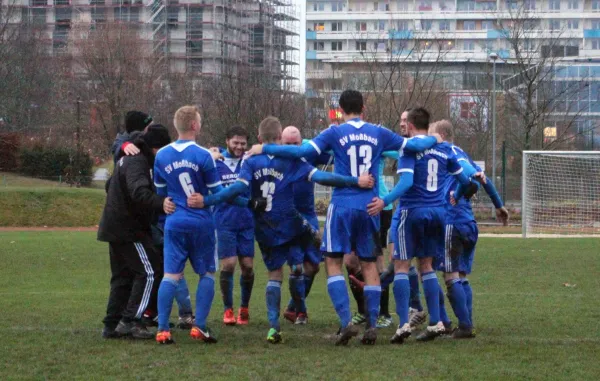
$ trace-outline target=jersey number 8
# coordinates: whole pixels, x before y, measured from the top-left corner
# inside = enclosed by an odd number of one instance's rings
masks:
[[[260,187],[260,188],[262,192],[262,197],[266,198],[267,202],[267,207],[266,205],[265,211],[268,212],[272,210],[272,205],[273,195],[275,191],[275,183],[271,182],[264,182]]]
[[[428,174],[426,187],[428,191],[433,192],[435,192],[438,188],[438,175],[437,177],[438,169],[438,161],[435,159],[430,159],[428,162]]]

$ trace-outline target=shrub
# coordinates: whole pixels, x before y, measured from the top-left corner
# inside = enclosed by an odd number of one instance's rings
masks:
[[[18,167],[18,155],[20,143],[20,139],[18,134],[14,133],[0,133],[0,171],[4,171],[11,172],[17,171]]]
[[[29,176],[47,178],[57,181],[61,176],[70,184],[83,185],[87,185],[91,184],[92,178],[92,159],[86,154],[81,153],[79,157],[75,156],[68,149],[62,148],[34,146],[34,147],[22,149],[20,153],[20,161],[19,172]]]

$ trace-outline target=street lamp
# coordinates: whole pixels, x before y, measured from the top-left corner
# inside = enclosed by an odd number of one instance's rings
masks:
[[[492,102],[492,181],[495,186],[496,174],[496,63],[498,56],[495,52],[489,53],[489,58],[493,63],[493,79]],[[492,206],[492,218],[495,214],[494,209]]]

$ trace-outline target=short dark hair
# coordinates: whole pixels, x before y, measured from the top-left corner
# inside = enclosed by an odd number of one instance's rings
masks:
[[[139,111],[132,110],[127,112],[125,118],[125,130],[129,133],[136,131],[143,131],[146,127],[152,123],[153,119],[151,116],[143,112]]]
[[[362,94],[358,91],[354,90],[346,90],[342,92],[339,100],[339,104],[343,111],[347,114],[361,114],[363,110],[364,106],[364,102]]]
[[[421,107],[416,107],[409,112],[407,117],[407,121],[415,126],[416,129],[422,131],[428,131],[429,126],[430,122],[430,114],[425,108]]]
[[[249,135],[246,129],[240,126],[235,125],[229,128],[226,133],[226,139],[231,139],[235,136],[239,136],[244,137],[248,140]]]

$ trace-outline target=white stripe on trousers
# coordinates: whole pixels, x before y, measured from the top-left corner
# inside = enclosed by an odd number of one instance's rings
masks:
[[[327,216],[326,229],[327,248],[327,252],[332,252],[331,233],[331,222],[333,213],[333,209],[334,205],[330,204],[328,208]]]
[[[400,260],[408,260],[407,255],[406,244],[405,225],[407,217],[407,210],[401,210],[401,219],[397,229],[398,243],[398,247],[397,249],[399,254]]]
[[[451,253],[452,245],[452,235],[453,225],[446,225],[445,230],[445,269],[447,273],[449,273],[453,272],[450,251]]]
[[[154,272],[152,267],[148,259],[147,255],[143,246],[141,243],[134,243],[134,247],[135,246],[140,258],[146,272],[146,283],[141,301],[137,312],[135,316],[136,319],[140,319],[145,311],[148,305],[153,285],[154,279]]]

